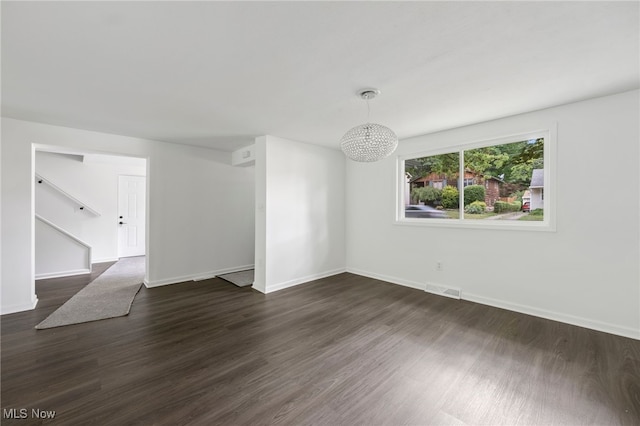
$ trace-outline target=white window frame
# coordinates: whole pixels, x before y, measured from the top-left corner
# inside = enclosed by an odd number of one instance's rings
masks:
[[[396,178],[397,184],[395,217],[394,224],[404,226],[455,228],[486,229],[522,231],[535,231],[556,232],[556,165],[557,127],[554,123],[546,129],[526,132],[465,143],[458,144],[450,147],[401,155],[397,156],[397,169]],[[406,187],[405,166],[405,160],[458,152],[460,156],[460,165],[459,176],[464,176],[464,151],[491,146],[511,143],[544,137],[544,149],[543,153],[544,169],[544,188],[545,196],[543,200],[544,214],[542,221],[501,221],[464,219],[464,209],[463,190],[460,190],[460,219],[416,218],[405,218],[405,191]],[[458,186],[462,187],[463,180],[460,180]]]

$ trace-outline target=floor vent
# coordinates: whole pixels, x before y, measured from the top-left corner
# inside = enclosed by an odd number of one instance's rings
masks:
[[[426,285],[425,291],[436,294],[456,299],[461,299],[461,290],[456,288],[446,287],[446,286],[428,283]]]

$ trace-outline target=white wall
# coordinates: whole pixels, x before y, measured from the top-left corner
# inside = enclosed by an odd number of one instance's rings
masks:
[[[344,213],[344,156],[340,151],[270,136],[256,139],[256,202],[256,276],[254,288],[266,293],[342,272],[345,268]]]
[[[131,165],[125,158],[119,165],[116,161],[106,162],[89,161],[84,163],[80,156],[63,155],[47,152],[36,151],[35,171],[50,180],[62,189],[76,198],[86,203],[99,212],[101,216],[96,216],[87,211],[80,210],[65,197],[45,183],[35,185],[35,212],[92,246],[92,263],[115,261],[118,257],[118,227],[117,223],[118,207],[118,175],[146,176],[146,165]],[[47,253],[40,251],[41,256],[36,255],[36,269],[38,269],[38,264]]]
[[[37,301],[34,289],[34,161],[33,144],[42,144],[82,151],[92,151],[142,157],[148,159],[147,275],[144,282],[149,286],[162,285],[246,268],[253,266],[254,244],[254,173],[251,167],[231,167],[231,153],[202,148],[193,147],[2,118],[1,175],[2,193],[2,258],[1,305],[3,314],[32,308]]]
[[[0,203],[1,217],[0,232],[2,243],[1,264],[2,264],[0,288],[0,308],[2,314],[32,309],[37,305],[37,299],[35,293],[34,270],[35,266],[34,261],[35,255],[34,242],[34,202],[33,191],[34,149],[28,141],[23,145],[8,142],[13,136],[6,121],[2,118],[1,157],[0,179],[1,189],[1,198]]]
[[[256,137],[253,151],[255,159],[255,174],[256,178],[255,183],[255,253],[254,257],[255,261],[254,278],[253,288],[263,293],[267,293],[266,284],[266,265],[267,226],[266,209],[267,183],[267,136]]]
[[[35,220],[35,273],[36,279],[75,275],[91,272],[91,249],[86,242],[70,238],[68,234],[62,232],[49,223],[39,220]]]
[[[397,155],[406,155],[454,145],[547,128],[552,122],[557,122],[557,232],[541,232],[404,226],[394,224],[397,173],[395,155],[379,163],[363,164],[348,162],[346,180],[347,270],[422,289],[429,282],[462,288],[462,298],[640,339],[639,208],[639,91],[634,91],[400,141]],[[435,271],[435,260],[443,261],[443,271]],[[532,274],[522,274],[521,270],[531,270]]]

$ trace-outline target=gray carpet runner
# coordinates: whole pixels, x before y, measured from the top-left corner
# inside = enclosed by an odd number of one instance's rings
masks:
[[[218,277],[230,282],[240,287],[248,286],[253,284],[254,280],[254,269],[242,271],[227,274],[219,275]]]
[[[128,314],[133,301],[143,282],[145,271],[145,256],[122,258],[80,291],[35,327],[37,329],[44,329],[123,316]]]

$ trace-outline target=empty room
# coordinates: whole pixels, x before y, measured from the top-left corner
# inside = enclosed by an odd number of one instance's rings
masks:
[[[195,425],[640,425],[640,2],[543,2],[247,1],[1,1],[0,300],[2,424]]]

